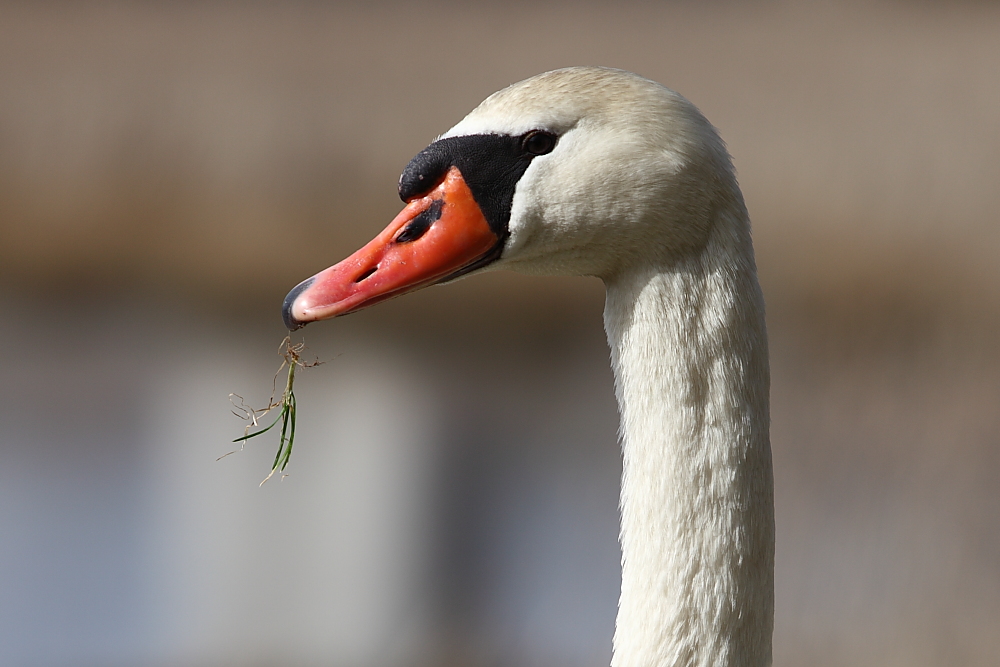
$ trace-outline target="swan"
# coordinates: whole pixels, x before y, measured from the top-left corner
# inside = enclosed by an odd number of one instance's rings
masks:
[[[771,663],[774,537],[773,488],[769,432],[769,372],[763,298],[757,278],[748,214],[727,149],[715,129],[688,100],[657,83],[623,70],[580,66],[540,74],[495,93],[410,161],[398,182],[404,209],[374,240],[343,261],[296,286],[285,299],[282,313],[289,328],[355,311],[394,296],[476,272],[503,269],[545,275],[599,276],[607,287],[604,319],[615,379],[623,457],[620,504],[621,590],[613,643],[612,667],[713,666],[754,667]]]

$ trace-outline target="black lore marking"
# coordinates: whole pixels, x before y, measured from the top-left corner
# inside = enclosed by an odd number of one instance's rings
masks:
[[[424,195],[438,185],[452,166],[458,168],[492,230],[503,244],[509,234],[508,227],[513,196],[518,182],[536,155],[526,149],[524,140],[527,135],[540,133],[536,130],[521,136],[494,134],[471,135],[447,138],[434,142],[414,157],[404,170],[399,183],[399,196],[405,201]],[[545,135],[553,138],[553,148],[558,137],[546,132]]]
[[[395,243],[406,243],[414,241],[418,239],[424,235],[434,222],[440,219],[444,204],[443,200],[439,199],[432,202],[430,206],[412,219],[395,239]]]

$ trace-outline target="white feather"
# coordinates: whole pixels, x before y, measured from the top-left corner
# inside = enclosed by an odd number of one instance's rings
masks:
[[[547,129],[561,135],[553,153],[535,158],[516,188],[510,222],[511,236],[496,267],[531,273],[597,275],[607,286],[605,317],[620,409],[624,469],[621,500],[623,577],[612,664],[616,667],[711,666],[755,667],[770,664],[773,609],[774,519],[768,410],[769,377],[763,301],[757,280],[747,212],[724,143],[698,110],[681,96],[637,75],[603,68],[572,68],[539,75],[492,95],[444,136],[484,133],[522,134],[533,129]]]

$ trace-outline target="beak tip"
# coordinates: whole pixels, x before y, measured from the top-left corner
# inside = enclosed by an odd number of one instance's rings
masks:
[[[291,290],[285,298],[283,302],[282,311],[282,316],[284,323],[289,331],[294,331],[305,326],[308,322],[297,319],[294,314],[294,306],[297,299],[304,291],[310,287],[314,280],[314,277],[304,281]]]
[[[284,317],[284,322],[286,327],[289,332],[293,332],[304,327],[308,322],[300,322],[288,317]]]

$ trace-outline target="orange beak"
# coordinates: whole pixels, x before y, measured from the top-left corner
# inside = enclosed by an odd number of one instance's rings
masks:
[[[387,227],[373,240],[346,259],[299,284],[286,297],[283,307],[283,317],[289,329],[294,330],[308,323],[350,313],[393,297],[436,283],[472,268],[480,260],[496,257],[501,249],[499,236],[492,230],[458,169],[452,166],[442,182],[424,196],[411,200]]]

